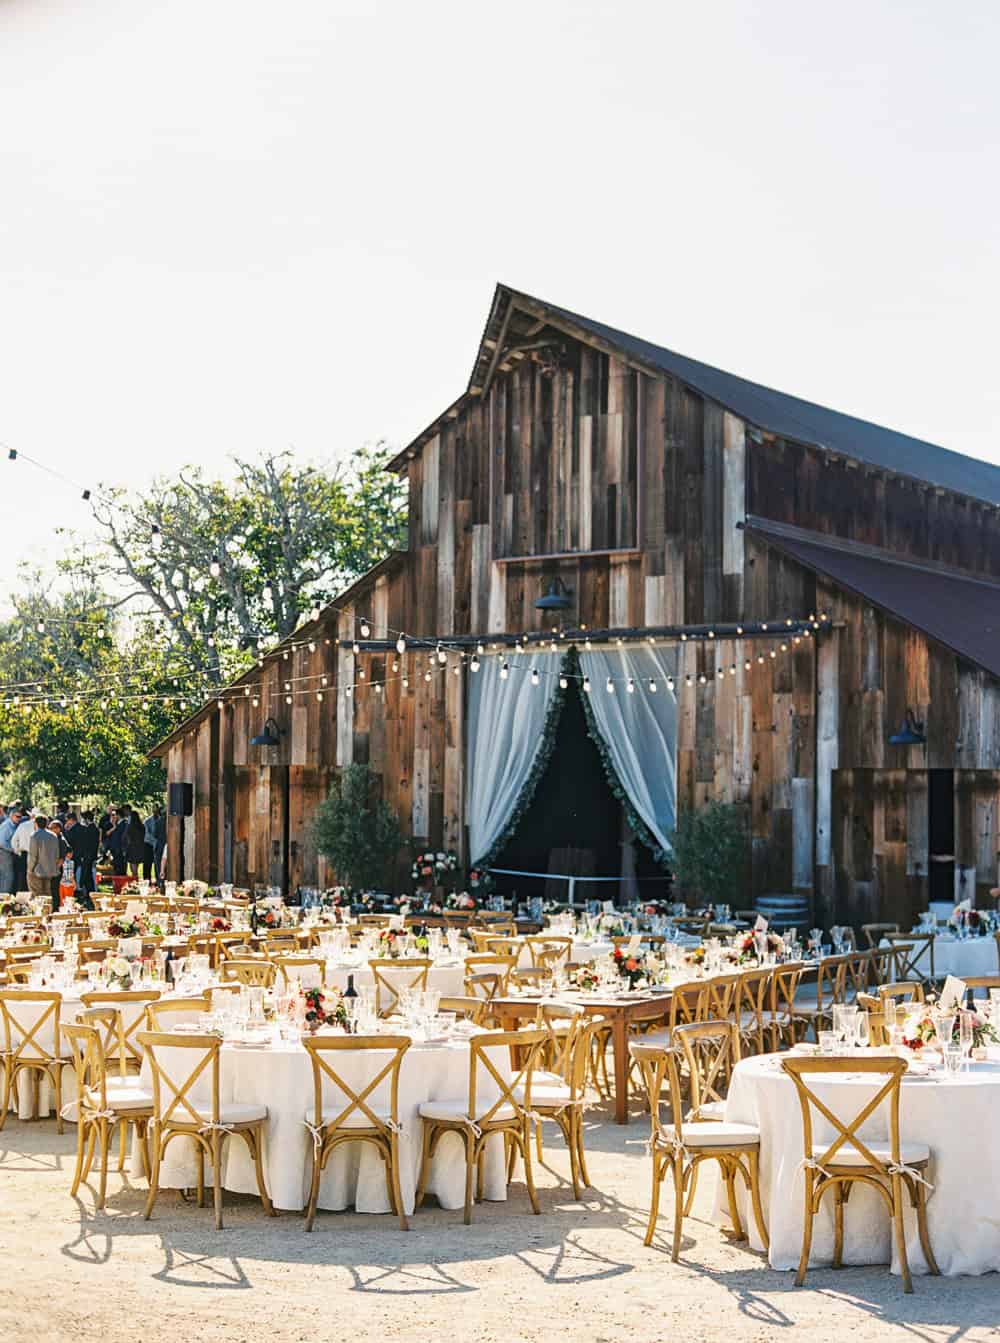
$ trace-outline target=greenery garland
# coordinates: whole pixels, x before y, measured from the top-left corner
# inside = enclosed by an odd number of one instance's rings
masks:
[[[531,804],[540,781],[549,763],[554,749],[558,727],[567,693],[558,683],[550,703],[533,763],[508,820],[488,852],[472,865],[476,869],[488,868],[493,864],[514,833],[521,819]],[[560,676],[568,675],[574,653],[572,649],[560,660]]]
[[[663,848],[646,823],[634,807],[621,781],[606,742],[597,725],[589,694],[581,693],[589,737],[595,744],[604,769],[607,782],[611,792],[621,803],[627,822],[635,835],[652,853],[654,860],[666,869],[671,855]],[[575,648],[570,651],[575,670],[579,671],[579,660]]]

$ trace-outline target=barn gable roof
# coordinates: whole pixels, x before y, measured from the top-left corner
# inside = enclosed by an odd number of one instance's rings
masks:
[[[503,285],[498,284],[466,395],[482,394],[510,348],[515,352],[549,323],[583,339],[611,349],[645,367],[668,374],[763,431],[804,443],[1000,507],[1000,466],[958,453],[915,437],[831,409],[725,371],[577,313]],[[412,443],[411,450],[420,447],[429,430]],[[448,411],[454,415],[458,403]]]

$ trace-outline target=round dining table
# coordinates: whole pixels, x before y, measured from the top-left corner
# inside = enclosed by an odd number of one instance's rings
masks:
[[[264,1152],[265,1184],[276,1209],[301,1212],[307,1201],[312,1171],[313,1139],[306,1122],[314,1117],[314,1081],[309,1055],[300,1043],[273,1039],[261,1044],[225,1043],[220,1052],[220,1101],[267,1106]],[[444,1041],[414,1042],[401,1061],[398,1093],[400,1182],[405,1212],[412,1213],[422,1152],[422,1103],[468,1098],[471,1047],[465,1038]],[[390,1213],[384,1164],[371,1143],[344,1143],[332,1153],[322,1178],[317,1207],[338,1212],[350,1208],[366,1213]],[[445,1133],[437,1146],[426,1187],[446,1210],[463,1207],[465,1191],[465,1144],[458,1133]],[[197,1183],[194,1143],[180,1137],[169,1144],[160,1172],[160,1188],[191,1188]],[[222,1187],[231,1192],[257,1195],[256,1175],[245,1143],[230,1139],[224,1146]],[[389,1052],[368,1050],[338,1054],[335,1066],[347,1084],[360,1091],[387,1063]],[[506,1174],[503,1136],[488,1139],[484,1164],[484,1198],[493,1201],[506,1200]],[[510,1058],[505,1047],[488,1051],[497,1072],[510,1082]],[[481,1106],[499,1093],[481,1069],[477,1097]],[[131,1171],[138,1178],[143,1173],[138,1148],[132,1152]],[[387,1098],[377,1089],[367,1102],[388,1109]],[[148,1061],[140,1074],[148,1086]]]
[[[946,1077],[940,1067],[905,1075],[901,1086],[900,1129],[902,1142],[926,1144],[930,1150],[927,1214],[930,1242],[942,1275],[977,1274],[1000,1270],[1000,1146],[991,1141],[1000,1102],[1000,1061],[971,1062],[966,1072]],[[760,1170],[761,1196],[770,1243],[768,1258],[773,1269],[797,1269],[802,1245],[804,1192],[802,1115],[795,1084],[781,1069],[780,1055],[762,1055],[743,1060],[735,1067],[726,1103],[725,1121],[753,1124],[760,1128]],[[899,1273],[886,1206],[875,1190],[859,1184],[852,1190],[845,1216],[844,1264],[891,1264],[893,1273]],[[853,1118],[882,1085],[869,1074],[812,1074],[808,1085],[841,1120]],[[814,1221],[810,1265],[831,1265],[834,1237],[833,1198],[826,1196]],[[907,1199],[904,1220],[907,1255],[913,1274],[928,1272],[919,1241],[915,1215]],[[859,1131],[862,1138],[886,1140],[888,1130],[884,1103]],[[762,1250],[741,1182],[737,1181],[740,1211],[753,1248]],[[815,1143],[833,1140],[834,1127],[813,1108]],[[729,1222],[722,1189],[715,1205],[718,1222]]]

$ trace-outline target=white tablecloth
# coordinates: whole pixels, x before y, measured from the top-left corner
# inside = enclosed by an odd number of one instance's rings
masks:
[[[439,991],[444,996],[464,996],[464,965],[461,961],[449,964],[434,965],[428,970],[427,989]],[[327,962],[327,983],[343,992],[347,987],[349,975],[353,975],[355,989],[374,988],[374,975],[366,964],[355,966],[337,966]],[[405,983],[416,972],[406,975],[407,963],[405,957],[397,961],[399,975]],[[387,973],[390,978],[396,970],[395,964]]]
[[[260,1048],[222,1047],[220,1083],[222,1101],[258,1104],[268,1106],[264,1163],[268,1192],[276,1208],[299,1211],[305,1207],[312,1173],[312,1138],[303,1120],[314,1112],[313,1072],[305,1049],[297,1044],[280,1043]],[[414,1044],[403,1058],[399,1081],[400,1180],[405,1210],[412,1213],[422,1151],[422,1123],[418,1109],[425,1101],[467,1098],[470,1048],[466,1042],[445,1044]],[[320,1188],[319,1208],[340,1211],[352,1206],[361,1213],[390,1212],[383,1163],[371,1144],[353,1143],[340,1146],[330,1157]],[[426,1188],[448,1209],[464,1205],[465,1147],[459,1134],[444,1134],[437,1149]],[[253,1164],[244,1140],[234,1135],[225,1142],[223,1185],[230,1192],[258,1194]],[[196,1181],[193,1145],[183,1138],[171,1141],[160,1174],[161,1188],[192,1187]],[[375,1051],[336,1055],[330,1062],[347,1081],[363,1091],[362,1076],[372,1076],[386,1064],[387,1054]],[[488,1200],[501,1201],[507,1197],[503,1138],[498,1135],[487,1143],[483,1191]],[[509,1060],[505,1051],[490,1051],[500,1074],[509,1078]],[[482,1074],[479,1079],[481,1099],[498,1094],[487,1089]],[[132,1170],[137,1177],[142,1173],[137,1151],[133,1153]]]
[[[934,959],[935,975],[939,980],[950,974],[963,978],[976,976],[993,975],[1000,973],[997,944],[993,937],[979,937],[961,940],[939,933],[934,942]],[[916,963],[921,970],[927,969],[926,956]]]
[[[927,1204],[930,1241],[942,1275],[977,1274],[1000,1270],[1000,1146],[991,1141],[1000,1101],[1000,1065],[979,1063],[955,1080],[906,1077],[901,1093],[901,1139],[928,1145],[932,1157],[928,1177],[934,1187]],[[773,1055],[743,1060],[735,1069],[727,1101],[726,1120],[759,1125],[761,1132],[761,1194],[770,1240],[769,1262],[776,1269],[797,1269],[801,1249],[804,1190],[801,1164],[803,1153],[801,1110],[793,1082],[781,1072]],[[859,1185],[852,1190],[846,1212],[844,1262],[848,1264],[889,1263],[891,1244],[890,1226],[884,1203],[876,1192]],[[809,1085],[842,1119],[855,1115],[881,1083],[847,1075],[823,1078],[810,1077]],[[815,1220],[810,1264],[831,1265],[833,1245],[833,1198],[827,1195]],[[926,1273],[914,1215],[907,1202],[904,1220],[908,1260],[913,1273]],[[888,1137],[883,1108],[861,1129],[862,1137]],[[740,1180],[736,1180],[744,1226],[749,1225],[753,1248],[761,1249]],[[832,1128],[813,1111],[816,1143],[833,1137]],[[716,1211],[720,1221],[728,1220],[720,1200]],[[899,1270],[893,1254],[893,1272]]]

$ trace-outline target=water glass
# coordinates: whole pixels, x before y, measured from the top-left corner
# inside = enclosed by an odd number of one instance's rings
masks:
[[[818,1035],[819,1053],[824,1056],[831,1056],[836,1055],[839,1042],[838,1032],[834,1031],[820,1031]]]
[[[943,1052],[943,1057],[946,1074],[950,1077],[956,1077],[960,1072],[963,1060],[963,1052],[960,1044],[948,1043]]]

